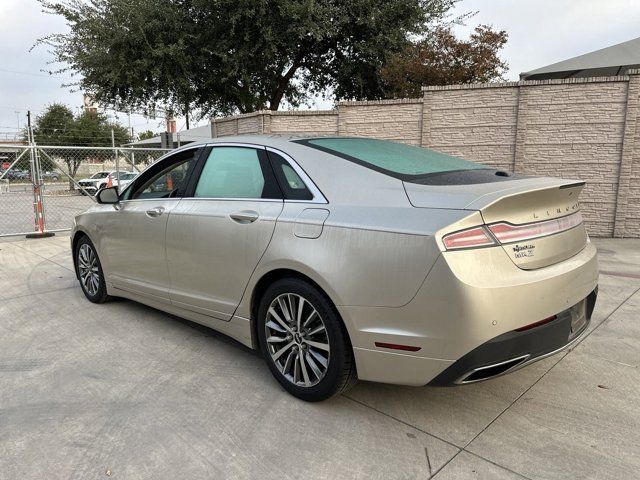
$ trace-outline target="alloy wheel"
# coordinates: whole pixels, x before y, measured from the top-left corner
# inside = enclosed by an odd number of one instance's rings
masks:
[[[81,245],[78,251],[78,269],[81,283],[86,292],[91,296],[95,296],[98,292],[100,285],[100,275],[96,253],[90,245],[85,243]]]
[[[266,316],[265,328],[267,348],[272,360],[280,372],[287,380],[295,385],[303,387],[310,387],[319,383],[327,373],[330,355],[330,345],[326,327],[321,317],[311,303],[302,296],[292,293],[285,293],[276,297],[270,304]]]

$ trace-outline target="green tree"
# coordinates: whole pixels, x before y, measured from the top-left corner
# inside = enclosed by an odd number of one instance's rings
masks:
[[[112,131],[115,145],[127,143],[131,140],[128,129],[112,121],[103,113],[86,111],[74,117],[70,108],[61,104],[55,103],[48,106],[44,112],[36,117],[33,127],[33,137],[36,144],[42,146],[56,146],[61,148],[47,150],[51,156],[61,160],[66,164],[68,174],[74,178],[81,163],[91,158],[100,157],[100,151],[91,148],[70,150],[63,147],[68,146],[97,147],[110,147],[112,143]],[[69,184],[70,189],[75,189],[74,184],[70,179]],[[27,136],[25,131],[24,136],[26,141]],[[40,161],[47,161],[46,157]]]
[[[149,130],[141,132],[138,136],[139,140],[143,140],[150,139],[158,135],[159,135],[150,130]]]
[[[38,41],[52,47],[54,60],[65,64],[58,72],[67,71],[81,74],[78,86],[100,102],[122,108],[144,109],[156,105],[164,106],[176,113],[187,114],[197,107],[201,114],[224,114],[268,109],[277,110],[284,101],[293,107],[301,104],[313,94],[332,91],[336,99],[380,98],[385,96],[385,84],[380,75],[380,69],[393,54],[403,49],[409,38],[425,34],[444,21],[455,0],[136,0],[40,0],[46,10],[65,18],[69,27],[69,33],[51,35]]]
[[[422,85],[445,85],[450,84],[488,82],[501,79],[508,65],[499,58],[499,53],[505,44],[508,36],[506,31],[496,31],[485,25],[480,25],[473,31],[468,40],[456,38],[450,28],[439,28],[431,35],[417,42],[411,42],[400,52],[394,55],[381,71],[383,79],[386,83],[388,96],[395,97],[420,97]]]

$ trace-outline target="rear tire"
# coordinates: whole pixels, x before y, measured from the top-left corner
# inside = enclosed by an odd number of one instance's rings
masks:
[[[111,298],[107,293],[106,282],[99,258],[94,245],[87,236],[83,236],[78,242],[74,253],[76,273],[79,280],[82,291],[89,301],[99,304],[111,300]]]
[[[261,352],[274,376],[287,391],[298,398],[309,402],[321,401],[346,391],[357,382],[357,374],[351,344],[345,328],[335,308],[326,296],[318,288],[303,280],[295,278],[286,278],[274,282],[264,293],[258,306],[258,334]]]

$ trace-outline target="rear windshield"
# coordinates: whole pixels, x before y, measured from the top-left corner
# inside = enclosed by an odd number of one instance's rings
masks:
[[[343,137],[339,138],[323,138],[299,140],[297,142],[329,153],[403,180],[416,180],[422,177],[449,172],[482,169],[488,169],[489,167],[429,149],[416,147],[400,143],[375,139]]]

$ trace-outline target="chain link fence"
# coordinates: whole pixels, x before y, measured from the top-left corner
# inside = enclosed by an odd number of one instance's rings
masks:
[[[70,229],[74,216],[90,207],[95,201],[94,195],[101,188],[108,186],[124,186],[140,171],[169,151],[165,149],[118,148],[96,147],[0,145],[0,236],[16,235],[48,231],[61,231]]]

